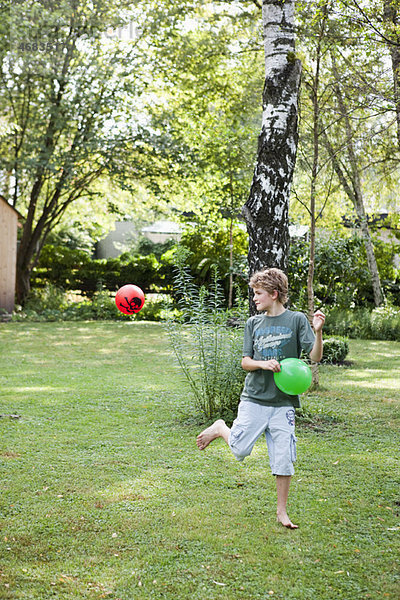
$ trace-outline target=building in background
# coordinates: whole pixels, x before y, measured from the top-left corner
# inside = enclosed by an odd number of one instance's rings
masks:
[[[16,209],[9,204],[4,197],[0,195],[0,314],[5,313],[9,314],[13,312],[15,301],[16,268],[17,248],[17,237],[18,221],[21,216]]]
[[[166,220],[159,220],[149,225],[141,228],[131,221],[115,222],[115,229],[108,233],[108,235],[97,243],[96,258],[116,258],[122,253],[128,251],[134,244],[141,234],[154,243],[162,243],[170,239],[179,240],[182,232],[182,228],[177,222]]]

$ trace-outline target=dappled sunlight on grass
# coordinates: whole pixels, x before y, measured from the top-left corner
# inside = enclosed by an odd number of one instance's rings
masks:
[[[373,388],[381,390],[399,390],[398,382],[397,382],[392,379],[374,376],[367,376],[365,377],[361,376],[349,378],[346,379],[346,386],[353,386],[359,388],[364,388],[368,389]]]
[[[378,402],[387,401],[387,396],[392,405],[400,404],[400,343],[391,341],[374,341],[350,340],[350,353],[348,358],[354,362],[347,367],[322,366],[321,371],[321,384],[327,388],[321,395],[330,396],[347,397],[364,395],[365,400],[370,403],[373,399]],[[340,380],[336,377],[340,373]]]
[[[144,484],[142,477],[134,480],[126,480],[108,488],[99,491],[98,493],[99,503],[108,504],[122,502],[133,502],[146,500],[148,498],[157,494],[158,486],[158,481]]]
[[[45,392],[58,393],[65,393],[71,391],[64,388],[61,391],[58,387],[45,386],[41,386],[37,386],[13,387],[12,388],[2,387],[2,391],[5,393],[15,394],[26,394],[27,392],[34,393],[41,393]]]
[[[395,549],[399,519],[398,470],[399,391],[398,382],[400,344],[350,340],[353,365],[346,367],[321,366],[321,387],[301,399],[311,422],[297,424],[298,459],[290,497],[290,514],[301,526],[294,533],[276,524],[276,479],[271,475],[265,437],[261,437],[244,463],[237,462],[223,440],[217,440],[201,453],[194,442],[202,428],[173,359],[161,326],[153,323],[45,323],[34,327],[20,323],[1,325],[0,348],[2,355],[0,414],[0,434],[1,482],[0,551],[2,558],[0,596],[38,600],[54,596],[60,600],[161,598],[183,600],[191,598],[257,600],[273,597],[283,600],[397,598],[398,585]],[[10,419],[11,412],[22,418]]]

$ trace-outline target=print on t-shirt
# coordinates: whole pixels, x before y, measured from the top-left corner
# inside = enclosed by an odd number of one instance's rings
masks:
[[[264,360],[268,360],[273,359],[280,360],[283,355],[282,348],[288,344],[292,336],[292,331],[290,328],[282,326],[268,326],[270,327],[261,328],[254,330],[254,347]]]

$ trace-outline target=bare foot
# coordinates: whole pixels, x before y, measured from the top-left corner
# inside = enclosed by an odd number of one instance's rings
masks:
[[[229,433],[229,429],[223,420],[219,419],[220,420],[215,421],[212,425],[200,433],[197,438],[196,441],[199,450],[203,450],[214,440],[219,437],[226,437],[226,429]]]
[[[288,516],[286,512],[282,513],[277,513],[277,522],[282,524],[285,527],[291,529],[297,529],[299,526],[292,523]]]

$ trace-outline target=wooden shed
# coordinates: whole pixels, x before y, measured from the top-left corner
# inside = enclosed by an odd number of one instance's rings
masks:
[[[10,313],[14,310],[15,296],[16,272],[17,240],[17,235],[18,221],[20,214],[0,194],[0,313],[4,311]]]

